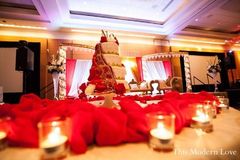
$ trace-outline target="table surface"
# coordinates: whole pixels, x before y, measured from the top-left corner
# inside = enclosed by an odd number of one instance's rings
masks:
[[[67,160],[134,160],[162,160],[160,159],[177,160],[181,159],[188,160],[226,160],[224,159],[239,160],[240,158],[240,111],[230,108],[230,109],[218,115],[216,119],[213,119],[213,123],[214,131],[211,133],[203,133],[198,130],[190,128],[184,128],[181,133],[175,136],[174,141],[175,145],[175,149],[171,152],[166,153],[154,151],[149,148],[147,143],[130,143],[114,146],[103,147],[95,146],[89,146],[88,150],[85,154],[75,155],[69,153]],[[39,150],[37,149],[22,148],[8,147],[7,149],[0,151],[0,160],[22,160],[26,159],[31,160],[39,160]]]

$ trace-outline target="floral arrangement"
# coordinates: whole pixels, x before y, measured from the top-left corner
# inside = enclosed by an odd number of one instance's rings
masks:
[[[123,83],[118,83],[120,84],[115,84],[114,86],[116,94],[123,95],[126,91],[126,89]]]
[[[48,72],[51,73],[57,72],[58,73],[63,73],[65,70],[64,63],[64,59],[61,55],[61,50],[60,52],[55,58],[55,55],[53,55],[51,56],[51,60],[52,61],[48,62]]]
[[[109,34],[108,31],[106,31],[102,30],[102,34],[100,42],[102,42],[100,43],[112,41],[115,42],[118,46],[119,44],[118,40],[113,33]]]
[[[218,60],[217,64],[216,61],[217,58],[216,57],[213,64],[210,63],[207,69],[208,74],[213,75],[211,76],[215,76],[217,73],[221,71],[220,62],[222,61]]]

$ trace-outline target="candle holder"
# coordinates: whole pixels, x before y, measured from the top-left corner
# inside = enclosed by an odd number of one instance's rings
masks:
[[[208,133],[212,132],[213,130],[213,126],[211,122],[212,115],[212,111],[211,107],[208,106],[210,105],[199,104],[195,104],[195,113],[192,118],[191,125],[192,128],[200,129],[205,132]]]
[[[175,115],[173,114],[168,114],[160,112],[156,112],[158,113],[151,113],[147,115],[149,123],[150,130],[149,135],[149,145],[153,150],[166,152],[171,151],[174,149],[174,143],[175,125]]]
[[[68,130],[69,123],[68,119],[65,119],[55,118],[47,121],[43,121],[38,124],[39,132],[39,144],[41,155],[41,159],[44,160],[56,160],[63,159],[67,156],[68,150],[68,138],[69,132],[68,134],[69,128]]]
[[[211,114],[210,113],[211,118],[215,119],[217,116],[217,102],[215,101],[211,101],[208,100],[204,101],[204,107],[208,108],[210,108],[208,109],[212,111],[210,112]]]
[[[8,145],[7,140],[7,121],[11,119],[7,117],[3,117],[5,118],[0,118],[0,151],[5,149],[5,147],[6,149]]]
[[[218,97],[219,101],[219,102],[218,106],[217,106],[220,113],[227,111],[229,108],[229,99],[225,97]]]

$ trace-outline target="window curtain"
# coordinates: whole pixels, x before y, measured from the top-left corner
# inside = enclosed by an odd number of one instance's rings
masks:
[[[168,76],[172,77],[172,73],[171,62],[169,61],[163,61],[163,63],[165,71],[167,78]]]
[[[131,72],[133,76],[133,79],[138,82],[140,82],[139,75],[138,74],[138,70],[137,66],[135,66],[131,68]]]
[[[143,71],[144,80],[148,81],[155,80],[165,80],[167,79],[167,75],[164,67],[164,63],[161,61],[142,61]]]
[[[133,79],[136,80],[136,78],[131,67],[132,66],[125,65],[126,72],[125,79],[128,83],[129,82]]]
[[[66,59],[66,95],[67,95],[71,87],[73,77],[76,63],[76,60],[74,59]]]
[[[66,86],[68,90],[67,91],[67,96],[76,97],[78,97],[78,90],[79,86],[83,83],[85,83],[88,81],[89,73],[90,68],[92,64],[92,61],[90,60],[67,60],[66,66],[67,70],[66,77],[67,84]]]
[[[140,83],[141,82],[143,81],[143,75],[142,62],[142,57],[136,57],[136,62],[139,76]]]

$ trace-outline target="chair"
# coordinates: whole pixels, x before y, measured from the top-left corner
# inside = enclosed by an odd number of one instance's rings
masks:
[[[130,90],[134,90],[139,89],[138,83],[136,81],[135,82],[133,78],[131,82],[129,82],[129,86]]]
[[[148,86],[148,83],[145,81],[144,81],[139,84],[135,81],[133,79],[130,83],[129,81],[130,92],[137,92],[141,94],[147,94],[152,91],[151,90]]]
[[[182,78],[180,77],[172,77],[170,81],[170,86],[171,84],[172,90],[174,90],[180,92],[182,92],[183,88],[182,83]]]
[[[149,87],[148,88],[148,84],[145,80],[143,81],[139,84],[139,88],[142,89],[148,89]]]
[[[158,80],[153,80],[150,82],[151,94],[156,94],[160,93],[160,84]]]
[[[167,85],[166,81],[162,80],[159,81],[160,85],[160,90],[164,91],[162,92],[164,93],[168,91],[171,91],[172,90],[172,86],[168,85]],[[169,81],[169,83],[170,83],[170,82]]]

